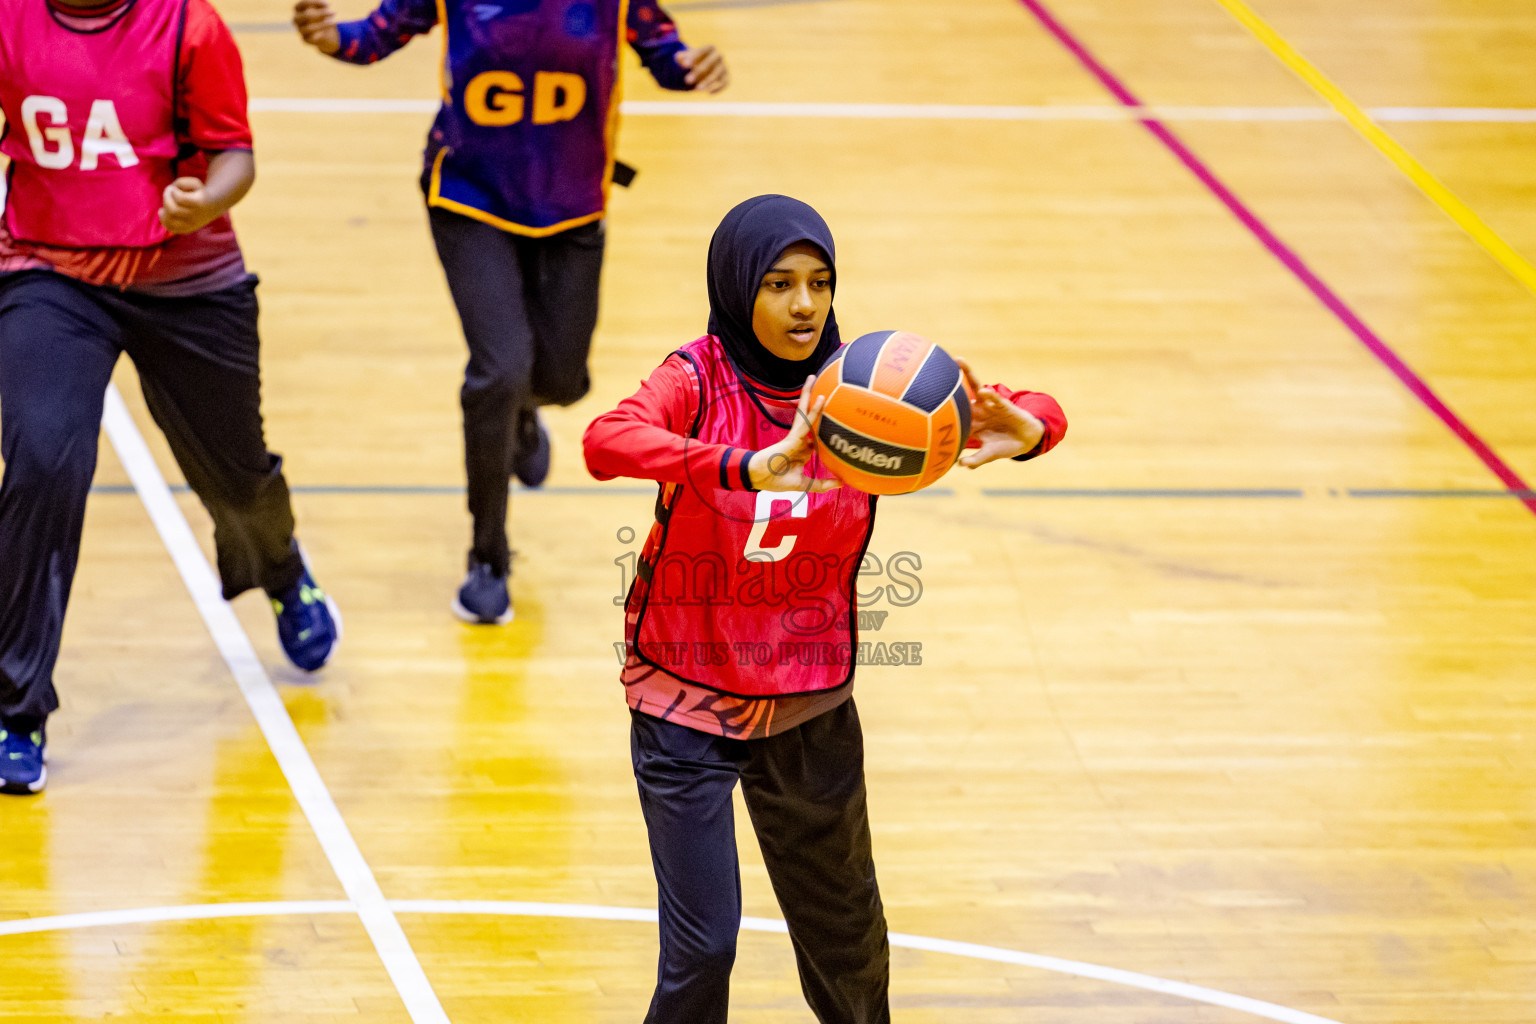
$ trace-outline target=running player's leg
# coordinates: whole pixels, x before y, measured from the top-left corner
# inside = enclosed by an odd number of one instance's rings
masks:
[[[752,741],[753,759],[742,770],[743,791],[776,896],[787,921],[804,994],[821,1024],[884,1024],[890,1020],[888,999],[889,955],[886,926],[873,863],[863,768],[862,736],[854,703],[850,701],[781,735]]]
[[[506,577],[511,556],[507,535],[508,491],[515,451],[515,414],[529,401],[533,356],[533,334],[525,308],[523,271],[515,238],[499,229],[467,217],[438,208],[428,210],[433,235],[470,352],[460,399],[463,412],[469,511],[474,519],[472,562],[489,566],[496,577]]]
[[[77,563],[85,509],[96,463],[104,392],[119,352],[118,327],[93,297],[93,289],[51,272],[28,272],[0,278],[0,454],[5,466],[0,488],[0,726],[6,734],[5,788],[26,792],[42,788],[41,742],[29,744],[38,750],[10,750],[11,745],[41,731],[42,723],[59,706],[52,681],[66,608]]]
[[[531,394],[536,405],[570,405],[582,398],[590,388],[588,357],[598,317],[600,281],[605,245],[605,222],[598,221],[538,241],[537,289],[529,288],[529,315],[534,331],[535,353]]]
[[[253,279],[230,288],[202,295],[170,298],[129,295],[121,300],[127,308],[125,346],[136,367],[151,416],[165,434],[179,467],[213,519],[220,575],[226,600],[259,586],[273,597],[294,586],[304,569],[293,543],[294,519],[280,458],[267,450],[261,413],[258,312]]]
[[[657,983],[646,1024],[726,1024],[730,973],[734,962],[741,915],[741,892],[731,795],[737,781],[740,744],[632,711],[631,751],[658,887],[660,949]]]
[[[605,243],[605,226],[601,221],[562,232],[547,239],[529,240],[524,247],[532,267],[526,268],[530,319],[534,329],[535,351],[530,405],[519,412],[517,428],[518,451],[514,466],[515,474],[525,485],[538,486],[547,477],[551,460],[550,440],[536,410],[543,405],[570,405],[582,398],[590,388],[588,358],[597,319],[601,270]]]
[[[202,294],[171,298],[127,294],[116,300],[124,307],[125,347],[136,366],[150,414],[164,433],[183,474],[213,519],[219,573],[226,600],[259,587],[273,600],[285,651],[300,668],[318,669],[330,656],[339,632],[333,609],[308,574],[294,537],[294,516],[280,457],[267,449],[261,410],[259,316],[254,277],[234,286]]]

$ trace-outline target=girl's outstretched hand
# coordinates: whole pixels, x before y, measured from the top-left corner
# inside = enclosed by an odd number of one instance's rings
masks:
[[[1033,450],[1044,436],[1045,426],[1037,417],[1000,397],[992,388],[979,385],[966,360],[956,358],[972,394],[970,439],[980,441],[980,447],[963,453],[958,463],[971,470],[998,459],[1011,458]]]
[[[334,54],[339,48],[339,34],[336,26],[337,20],[333,11],[325,0],[298,0],[294,8],[293,22],[304,42],[327,54]]]
[[[825,402],[824,396],[811,402],[810,393],[815,377],[807,377],[789,432],[779,443],[754,453],[748,464],[748,473],[755,488],[761,491],[791,491],[824,492],[841,487],[841,482],[832,478],[814,478],[807,473],[806,466],[815,453],[814,431]]]
[[[684,81],[692,90],[711,94],[720,93],[729,84],[730,76],[722,54],[714,45],[708,45],[698,48],[685,49],[676,54],[675,59],[678,65],[688,71]]]

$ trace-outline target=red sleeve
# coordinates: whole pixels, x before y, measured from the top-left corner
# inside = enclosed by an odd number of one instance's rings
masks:
[[[726,445],[701,442],[688,438],[696,410],[692,378],[681,357],[673,356],[664,361],[632,396],[622,401],[616,409],[596,418],[587,428],[582,439],[588,471],[599,480],[627,477],[690,485],[698,489],[749,490],[746,465],[755,452]]]
[[[1059,403],[1048,394],[1037,392],[1015,391],[1002,384],[995,384],[991,387],[1001,398],[1030,413],[1040,420],[1046,429],[1041,440],[1031,451],[1015,457],[1015,461],[1026,461],[1048,452],[1058,444],[1067,431],[1067,419]],[[979,442],[972,440],[966,447],[979,447]]]
[[[251,149],[253,144],[247,113],[247,96],[240,53],[229,29],[207,0],[188,0],[180,57],[178,111],[183,121],[177,133],[182,140],[205,150]]]

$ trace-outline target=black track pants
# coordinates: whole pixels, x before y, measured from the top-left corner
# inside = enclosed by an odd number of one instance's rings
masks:
[[[213,518],[219,570],[226,599],[258,586],[275,595],[297,583],[303,567],[293,543],[294,520],[280,459],[266,449],[260,407],[258,312],[254,278],[231,288],[191,297],[151,297],[85,285],[53,272],[30,271],[0,276],[0,454],[5,470],[0,485],[0,719],[42,718],[58,707],[52,676],[80,545],[84,513],[96,463],[104,392],[119,354],[125,351],[135,363],[151,415],[164,433],[184,475]]]
[[[856,708],[851,700],[778,736],[746,741],[724,739],[632,711],[632,756],[658,884],[661,945],[657,985],[646,1021],[650,1024],[724,1024],[742,909],[731,793],[739,780],[774,890],[788,926],[806,999],[821,1024],[888,1024],[889,948],[871,849],[863,771],[862,737]]]
[[[539,239],[515,235],[469,217],[432,206],[429,210],[430,226],[470,352],[461,393],[469,510],[473,519],[473,557],[505,575],[510,557],[507,535],[508,489],[518,451],[516,427],[521,413],[543,405],[569,405],[585,395],[589,387],[587,360],[597,316],[605,230],[601,221]]]

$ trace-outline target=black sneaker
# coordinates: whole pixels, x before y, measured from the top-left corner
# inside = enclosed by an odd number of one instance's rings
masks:
[[[511,621],[514,615],[506,575],[498,576],[489,564],[471,560],[470,568],[451,606],[455,615],[464,622],[472,624],[502,625]]]
[[[40,792],[46,784],[45,726],[39,725],[36,729],[23,733],[0,725],[0,793],[27,795]]]
[[[547,478],[551,463],[551,447],[549,437],[536,410],[530,409],[520,412],[517,426],[518,442],[518,455],[514,465],[514,475],[525,487],[536,488],[542,485]]]

